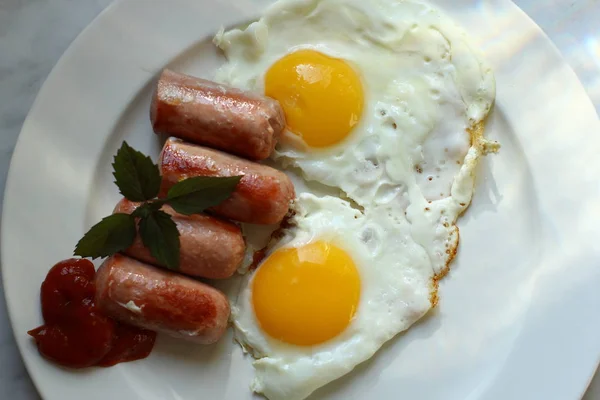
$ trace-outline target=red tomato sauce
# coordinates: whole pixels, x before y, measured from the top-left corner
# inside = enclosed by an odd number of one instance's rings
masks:
[[[149,355],[153,347],[156,336],[155,332],[119,323],[104,315],[94,305],[95,287],[95,270],[93,264],[85,259],[70,259],[59,262],[51,268],[41,286],[41,297],[42,313],[45,324],[27,333],[35,339],[39,352],[48,359],[63,366],[73,368],[82,368],[96,365],[107,367],[118,363],[142,359]]]

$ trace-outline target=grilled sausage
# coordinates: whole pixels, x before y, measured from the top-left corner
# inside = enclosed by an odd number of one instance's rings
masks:
[[[169,188],[182,179],[197,176],[232,176],[243,175],[231,197],[211,210],[225,217],[242,222],[258,224],[275,224],[281,222],[288,211],[290,202],[295,196],[293,184],[284,173],[273,168],[246,160],[215,150],[182,142],[181,140],[171,138],[165,143],[159,159],[162,176],[161,196],[165,196]]]
[[[230,312],[229,303],[224,294],[212,287],[188,277],[148,265],[123,255],[118,254],[110,257],[99,268],[96,275],[96,305],[107,315],[115,319],[135,326],[166,333],[172,336],[191,340],[204,344],[210,344],[219,340],[225,332]]]
[[[282,109],[276,100],[257,94],[249,93],[210,81],[178,73],[165,69],[160,76],[152,101],[150,115],[152,125],[155,132],[168,134],[196,143],[216,148],[254,160],[266,159],[272,152],[279,136],[285,126],[285,119]]]
[[[223,279],[232,276],[244,259],[245,243],[240,228],[231,222],[207,215],[184,215],[177,213],[169,206],[165,205],[161,210],[171,215],[180,234],[180,263],[179,272],[193,276],[211,279]],[[130,247],[124,252],[129,256],[150,264],[160,265],[143,244],[139,234]],[[124,198],[115,206],[114,213],[122,213],[131,214],[140,204],[128,200]]]

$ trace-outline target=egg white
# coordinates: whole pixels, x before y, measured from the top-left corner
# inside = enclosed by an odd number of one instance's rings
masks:
[[[339,190],[340,198],[301,193],[296,201],[297,213],[284,238],[270,251],[289,246],[295,247],[319,240],[329,240],[348,252],[357,266],[361,280],[361,300],[354,319],[342,334],[321,345],[306,347],[289,345],[271,338],[260,329],[251,306],[251,273],[231,310],[238,341],[258,359],[253,363],[257,374],[251,388],[271,399],[302,399],[319,387],[343,375],[374,354],[381,345],[398,333],[407,329],[437,303],[436,281],[445,273],[458,245],[457,219],[470,203],[473,193],[474,169],[480,156],[497,147],[483,138],[483,122],[491,107],[496,93],[492,71],[468,42],[464,32],[432,6],[418,1],[360,0],[280,0],[269,8],[261,19],[242,30],[236,29],[218,34],[214,42],[224,50],[228,62],[217,72],[216,79],[237,87],[264,92],[264,73],[274,62],[297,49],[313,49],[348,62],[360,73],[366,103],[361,119],[347,139],[327,149],[311,149],[290,132],[286,133],[274,157],[280,165],[300,171],[303,182],[297,182],[297,189],[312,181]]]

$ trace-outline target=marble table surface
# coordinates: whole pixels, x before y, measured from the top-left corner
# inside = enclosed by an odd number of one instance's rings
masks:
[[[23,122],[41,86],[55,64],[74,38],[109,4],[112,0],[0,0],[0,198],[2,198],[11,155]],[[583,83],[597,110],[600,113],[600,6],[600,0],[513,0],[544,30],[557,46]],[[5,302],[0,282],[0,399],[21,400],[40,399],[24,367],[14,341],[8,320]],[[600,400],[600,373],[592,382],[584,400]]]

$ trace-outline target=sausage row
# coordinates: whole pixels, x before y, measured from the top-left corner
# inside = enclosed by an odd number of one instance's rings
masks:
[[[216,342],[225,332],[230,312],[229,303],[224,294],[208,285],[188,277],[169,271],[157,268],[125,256],[117,254],[105,260],[98,270],[96,276],[96,292],[95,303],[104,313],[115,319],[135,326],[166,333],[172,336],[195,341],[202,344],[210,344]]]
[[[185,140],[219,149],[254,160],[266,159],[272,152],[279,136],[285,127],[285,119],[282,109],[277,101],[261,95],[251,93],[206,80],[178,73],[165,69],[160,76],[152,101],[150,115],[152,125],[155,132],[171,135]]]
[[[240,228],[232,223],[212,216],[195,214],[191,215],[184,215],[177,213],[169,206],[165,205],[161,209],[170,215],[175,223],[180,234],[180,262],[179,271],[184,274],[211,279],[222,279],[231,277],[243,261],[246,246]],[[143,245],[141,238],[137,235],[132,245],[124,253],[143,262],[158,265],[158,261],[151,255],[149,249]],[[114,213],[122,213],[131,214],[141,204],[122,199],[114,209]]]
[[[224,279],[232,276],[242,263],[247,248],[239,226],[225,219],[254,224],[277,224],[284,218],[295,195],[293,184],[285,174],[273,168],[247,160],[262,160],[270,155],[285,124],[282,109],[276,101],[263,96],[247,93],[212,82],[165,70],[161,75],[152,101],[150,115],[153,128],[156,133],[165,133],[176,137],[167,139],[159,158],[162,181],[159,197],[165,197],[172,186],[184,179],[197,176],[243,176],[230,198],[209,210],[207,215],[181,215],[165,204],[161,209],[171,216],[180,234],[180,272],[187,276],[156,267],[160,265],[143,244],[139,234],[128,249],[105,260],[96,274],[96,303],[103,312],[117,320],[140,327],[205,344],[214,343],[225,333],[230,313],[228,300],[222,292],[190,277]],[[115,206],[114,213],[133,213],[140,204],[124,199]],[[194,143],[186,143],[180,138]]]
[[[186,143],[180,140],[171,138],[167,140],[159,157],[159,161],[162,177],[161,196],[166,195],[168,189],[181,180],[196,176],[243,176],[230,198],[211,210],[217,214],[230,219],[246,223],[261,224],[275,224],[280,222],[288,212],[290,202],[295,196],[294,186],[289,178],[282,172],[268,166],[255,163],[220,151]]]

